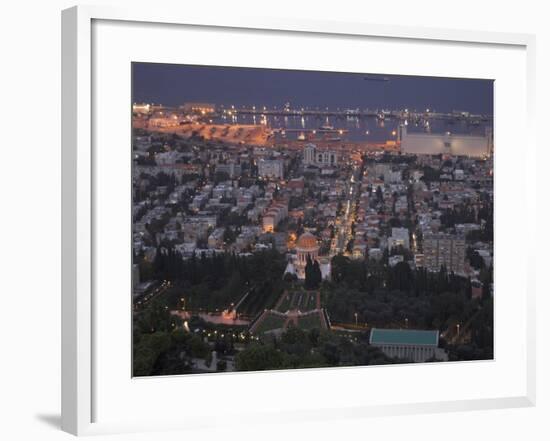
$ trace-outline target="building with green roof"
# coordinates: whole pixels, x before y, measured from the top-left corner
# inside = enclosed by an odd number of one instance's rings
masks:
[[[438,348],[439,340],[439,331],[435,330],[384,329],[373,328],[371,330],[369,342],[373,346],[378,347],[388,356],[394,358],[407,359],[416,362],[424,362],[431,359],[445,360],[447,357],[446,353],[442,349]]]

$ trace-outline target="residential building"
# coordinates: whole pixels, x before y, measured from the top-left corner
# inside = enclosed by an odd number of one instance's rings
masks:
[[[208,248],[213,249],[217,249],[222,248],[223,244],[223,240],[225,231],[225,228],[217,228],[209,235],[208,240]]]
[[[282,179],[284,176],[284,161],[281,159],[261,159],[258,163],[258,176],[265,178],[273,178]]]
[[[279,223],[288,216],[288,204],[284,202],[273,202],[269,207],[264,215],[262,219],[262,226],[264,232],[273,232]]]
[[[315,144],[308,144],[304,147],[303,156],[303,161],[305,165],[309,165],[321,167],[334,167],[338,165],[338,155],[336,151],[330,150],[324,150],[318,149]]]
[[[241,166],[241,165],[234,162],[228,162],[230,163],[221,164],[217,164],[216,167],[216,172],[218,172],[227,173],[227,174],[231,180],[232,179],[240,176],[242,171]]]
[[[445,234],[425,234],[423,241],[423,250],[425,266],[430,271],[439,271],[443,265],[449,271],[462,274],[465,272],[465,258],[466,246],[464,237]]]
[[[388,239],[388,248],[391,252],[391,249],[396,247],[401,246],[407,249],[410,247],[409,232],[407,228],[392,228],[392,235]]]

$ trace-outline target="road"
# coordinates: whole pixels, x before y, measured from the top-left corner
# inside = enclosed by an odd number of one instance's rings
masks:
[[[355,200],[360,193],[361,181],[361,167],[354,165],[348,182],[346,188],[346,196],[345,201],[343,204],[343,211],[336,217],[335,224],[336,231],[335,236],[331,243],[330,255],[333,256],[342,253],[347,254],[345,249],[347,244],[352,238],[352,225],[355,220]]]
[[[163,280],[162,283],[150,292],[144,295],[140,298],[134,301],[134,310],[142,309],[149,303],[156,298],[164,293],[171,285],[171,281]]]

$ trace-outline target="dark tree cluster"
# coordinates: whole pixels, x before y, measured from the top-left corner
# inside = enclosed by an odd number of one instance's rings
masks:
[[[448,209],[441,215],[440,219],[441,225],[445,228],[453,228],[457,224],[473,223],[477,222],[475,210],[471,207],[466,205],[460,205],[452,209]]]
[[[172,248],[158,248],[154,261],[150,264],[142,263],[149,272],[152,280],[167,280],[173,282],[172,287],[166,294],[166,305],[172,308],[178,306],[180,298],[185,297],[187,304],[187,308],[193,310],[202,309],[212,311],[225,309],[232,303],[236,303],[247,291],[251,291],[241,306],[241,311],[245,314],[255,314],[266,305],[273,304],[283,288],[283,281],[281,275],[284,271],[285,261],[284,257],[274,249],[256,253],[250,256],[239,256],[233,253],[216,253],[211,256],[193,254],[191,258],[185,259]]]
[[[369,365],[394,363],[399,361],[387,357],[378,348],[368,345],[368,336],[365,332],[356,338],[316,329],[305,331],[298,328],[290,328],[277,339],[264,338],[261,342],[252,345],[238,354],[236,358],[236,368],[240,371],[250,371],[280,369],[313,368],[317,367]]]
[[[478,311],[484,311],[484,314],[492,314],[492,268],[482,268],[479,278],[483,286],[482,299],[471,299],[472,284],[470,279],[447,271],[443,266],[439,272],[432,273],[422,268],[413,270],[407,262],[401,262],[391,267],[375,261],[355,260],[339,255],[332,258],[332,282],[324,282],[321,289],[323,304],[327,307],[332,323],[353,323],[357,314],[358,321],[369,326],[388,327],[412,327],[420,329],[438,329],[443,332],[458,323],[467,324],[472,336],[473,357],[482,358],[480,354],[489,354],[492,349],[492,321],[478,318],[484,316]]]
[[[379,261],[373,260],[351,259],[342,255],[337,255],[331,260],[332,274],[332,281],[334,285],[341,285],[371,293],[376,289],[399,290],[408,292],[416,296],[440,293],[445,291],[462,292],[469,297],[471,293],[471,287],[468,279],[448,272],[444,267],[437,273],[429,272],[424,268],[411,269],[410,265],[406,262],[400,262],[393,267],[388,266]]]
[[[441,173],[440,170],[433,168],[429,166],[424,166],[422,169],[423,175],[420,179],[426,183],[434,182],[435,181],[439,181]]]
[[[220,357],[235,355],[235,343],[248,345],[252,338],[243,326],[227,326],[210,324],[195,316],[191,317],[188,321],[189,332],[184,328],[180,318],[171,314],[159,301],[155,301],[143,310],[137,313],[134,318],[133,341],[133,372],[135,376],[160,375],[169,375],[193,372],[195,359],[203,359],[207,361],[213,357],[211,353],[214,349]],[[216,370],[226,370],[226,364],[221,358]]]
[[[322,275],[319,264],[317,260],[312,260],[308,255],[305,268],[305,288],[309,290],[318,288],[322,281]]]

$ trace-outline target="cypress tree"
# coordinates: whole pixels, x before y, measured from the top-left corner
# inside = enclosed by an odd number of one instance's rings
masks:
[[[312,272],[313,278],[313,288],[317,288],[320,284],[322,280],[322,275],[319,264],[317,260],[315,260],[313,264]]]
[[[310,289],[313,287],[314,281],[314,277],[315,277],[313,269],[313,264],[309,256],[309,254],[307,257],[305,269],[305,285],[306,289]]]

